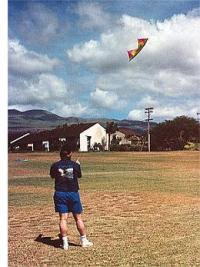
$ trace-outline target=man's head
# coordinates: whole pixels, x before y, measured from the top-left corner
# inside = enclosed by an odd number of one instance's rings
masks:
[[[72,155],[73,150],[72,145],[68,144],[64,144],[61,149],[60,152],[60,158],[63,160],[70,159]]]

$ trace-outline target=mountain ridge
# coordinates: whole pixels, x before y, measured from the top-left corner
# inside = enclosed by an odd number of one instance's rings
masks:
[[[8,109],[8,132],[23,132],[27,131],[31,132],[45,130],[50,130],[64,124],[70,124],[68,125],[80,123],[94,122],[98,122],[105,127],[107,122],[113,122],[117,123],[118,127],[125,127],[130,128],[134,130],[139,133],[141,133],[145,131],[147,127],[147,123],[143,121],[133,120],[122,119],[122,120],[115,119],[101,118],[90,118],[72,117],[74,116],[68,117],[62,117],[46,110],[41,109],[37,109],[22,111],[15,109]],[[156,122],[151,122],[152,126],[156,125]]]

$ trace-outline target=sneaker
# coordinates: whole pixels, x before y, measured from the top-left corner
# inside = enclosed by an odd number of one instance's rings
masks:
[[[68,250],[69,246],[68,244],[63,244],[62,248],[65,250]]]
[[[88,240],[89,239],[85,239],[81,241],[81,245],[84,249],[85,248],[93,246],[93,243]]]
[[[65,237],[62,237],[62,247],[64,250],[68,250],[69,246],[68,240],[67,236],[63,236]]]

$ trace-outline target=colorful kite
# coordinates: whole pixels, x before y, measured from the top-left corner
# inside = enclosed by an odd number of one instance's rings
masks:
[[[133,50],[129,50],[128,53],[129,58],[129,62],[142,50],[146,43],[148,39],[149,38],[145,38],[141,39],[138,39],[138,48]]]

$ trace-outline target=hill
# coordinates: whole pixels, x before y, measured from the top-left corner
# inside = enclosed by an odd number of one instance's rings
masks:
[[[21,111],[14,109],[8,109],[8,132],[11,133],[27,132],[27,131],[31,132],[43,130],[48,129],[52,129],[60,125],[67,124],[71,124],[91,122],[98,122],[105,127],[107,121],[113,121],[117,123],[118,127],[125,127],[133,129],[138,133],[143,133],[147,127],[146,122],[142,121],[128,120],[121,120],[102,118],[90,118],[68,117],[62,117],[48,111],[39,109],[33,110]],[[157,123],[152,123],[152,126],[156,124]]]

